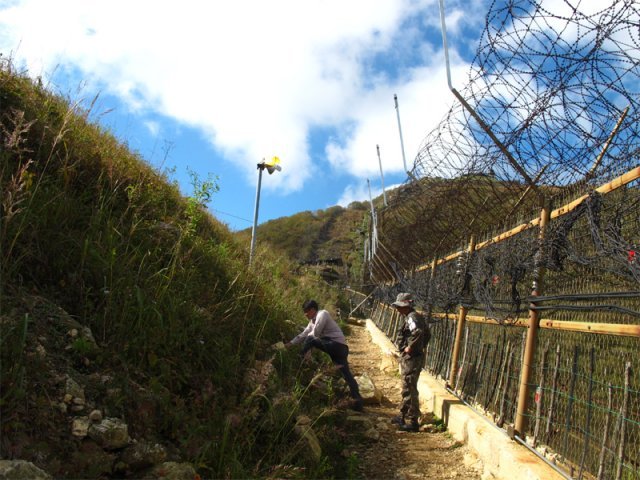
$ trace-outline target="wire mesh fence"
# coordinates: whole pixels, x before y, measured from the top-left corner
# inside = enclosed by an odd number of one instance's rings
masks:
[[[527,392],[530,401],[524,415],[528,418],[526,430],[519,433],[530,446],[562,468],[573,478],[638,478],[640,474],[637,463],[640,458],[640,409],[637,372],[633,368],[640,341],[639,337],[576,332],[546,328],[541,330],[534,364],[535,370]],[[524,358],[527,328],[521,323],[499,323],[483,317],[467,317],[461,342],[458,362],[453,385],[448,384],[451,377],[452,357],[460,313],[434,314],[431,325],[432,338],[427,348],[425,370],[435,377],[440,378],[464,401],[483,413],[499,427],[506,428],[515,423],[518,406],[519,386]],[[386,303],[373,299],[360,307],[390,339],[394,339],[402,321],[397,312]],[[354,292],[355,301],[365,296]]]
[[[509,0],[493,3],[487,15],[485,29],[464,89],[451,91],[459,101],[425,139],[415,159],[409,182],[390,194],[387,207],[378,210],[374,242],[363,284],[376,285],[362,308],[392,340],[402,319],[388,306],[402,290],[412,292],[431,323],[432,333],[425,370],[445,381],[458,396],[490,417],[499,427],[513,427],[518,438],[559,465],[573,478],[640,479],[640,405],[637,351],[640,346],[640,108],[640,3],[618,0],[605,5]]]

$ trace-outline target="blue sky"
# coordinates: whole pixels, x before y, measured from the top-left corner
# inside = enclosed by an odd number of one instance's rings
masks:
[[[406,159],[410,168],[423,139],[440,121],[454,100],[447,86],[437,0],[236,0],[232,1],[165,0],[0,0],[0,53],[32,76],[39,76],[51,90],[88,105],[98,92],[99,97],[90,115],[156,168],[170,170],[186,195],[190,194],[188,168],[202,178],[217,175],[220,188],[209,205],[212,213],[234,231],[252,227],[257,179],[257,162],[278,155],[283,171],[263,176],[258,223],[307,210],[316,210],[368,199],[367,178],[374,196],[382,193],[376,145],[379,145],[386,188],[406,181],[393,96],[398,95]],[[463,87],[482,28],[489,1],[446,1],[448,38],[454,86]]]

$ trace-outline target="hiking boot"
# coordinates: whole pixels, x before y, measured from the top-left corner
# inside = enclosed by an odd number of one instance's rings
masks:
[[[405,424],[404,417],[404,415],[400,415],[393,417],[391,420],[391,424],[397,425],[400,426]]]
[[[362,412],[363,410],[363,404],[362,400],[357,400],[352,402],[349,408],[353,410],[358,412]]]
[[[398,429],[401,431],[410,432],[418,432],[419,430],[419,424],[415,421],[408,424],[405,424],[399,425]]]

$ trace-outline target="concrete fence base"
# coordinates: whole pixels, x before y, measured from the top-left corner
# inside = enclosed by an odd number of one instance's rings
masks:
[[[447,391],[443,383],[430,376],[426,371],[420,375],[418,386],[422,411],[428,411],[441,418],[445,422],[448,432],[457,440],[465,443],[477,455],[484,465],[483,479],[525,480],[562,480],[567,478],[523,445],[512,439],[485,418]],[[367,320],[366,325],[374,343],[385,353],[395,350],[395,346],[372,320]]]

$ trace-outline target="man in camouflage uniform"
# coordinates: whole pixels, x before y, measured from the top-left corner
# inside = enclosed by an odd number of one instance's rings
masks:
[[[419,420],[421,413],[419,407],[419,401],[417,385],[419,377],[425,362],[425,349],[430,337],[430,332],[427,324],[423,316],[413,309],[413,299],[410,293],[400,293],[392,304],[404,318],[404,323],[397,336],[395,343],[399,350],[400,356],[400,367],[402,379],[402,399],[400,405],[400,415],[392,419],[392,423],[398,425],[399,429],[404,431],[415,432],[419,431]]]

